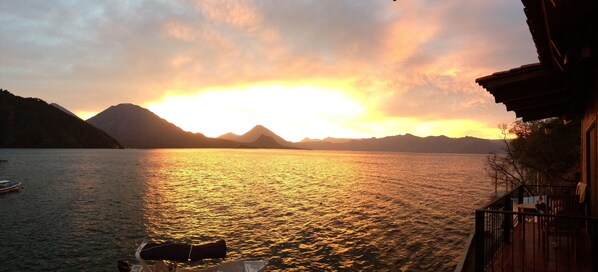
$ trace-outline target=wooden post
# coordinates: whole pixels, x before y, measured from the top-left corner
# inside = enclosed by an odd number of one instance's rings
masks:
[[[522,204],[523,203],[524,191],[524,185],[519,185],[518,189],[517,187],[518,200],[518,204]]]
[[[485,224],[484,215],[485,215],[483,210],[475,210],[475,232],[474,236],[475,246],[475,253],[474,266],[476,272],[483,272],[485,265],[485,247],[484,242],[485,236],[484,238]]]
[[[523,194],[524,192],[523,187],[524,189],[523,185],[519,185],[518,189],[517,187],[517,191],[518,199],[517,197],[518,204],[522,204],[523,202]],[[523,218],[523,216],[522,215],[518,213],[518,222],[522,222]],[[513,211],[512,204],[511,202],[511,207],[509,211]],[[505,206],[506,208],[506,203]]]
[[[590,220],[590,228],[591,250],[591,254],[590,256],[596,256],[597,253],[598,255],[598,219],[597,219],[593,217]],[[591,265],[592,271],[598,271],[598,258],[594,257],[593,257],[591,263],[592,261]]]
[[[506,243],[510,243],[511,239],[511,232],[513,225],[513,204],[511,198],[511,194],[507,194],[507,195],[504,199],[505,203],[504,204],[505,209],[508,213],[504,214],[503,224],[503,228],[504,232],[503,235],[505,244]]]

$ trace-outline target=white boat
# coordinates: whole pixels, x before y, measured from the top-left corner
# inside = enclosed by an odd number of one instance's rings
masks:
[[[199,245],[186,244],[180,243],[154,243],[142,242],[136,251],[135,257],[140,264],[134,265],[128,268],[126,263],[122,269],[119,261],[119,270],[123,271],[140,272],[205,272],[262,272],[267,264],[268,261],[247,259],[243,260],[226,261],[212,267],[201,269],[194,269],[178,268],[176,262],[185,262],[209,259],[225,259],[227,250],[225,240],[221,240],[216,242]],[[153,261],[153,265],[147,263],[146,261]]]
[[[23,188],[21,182],[17,182],[6,180],[0,180],[0,193],[4,193],[13,191],[17,191]]]

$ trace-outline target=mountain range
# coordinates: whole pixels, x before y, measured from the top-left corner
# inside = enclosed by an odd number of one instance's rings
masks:
[[[37,98],[25,98],[16,96],[5,90],[0,89],[0,148],[123,148],[118,142],[103,131],[98,129],[82,120],[77,117],[72,116],[53,106]]]
[[[242,135],[238,135],[231,133],[226,134],[218,138],[207,137],[200,133],[193,133],[185,131],[150,111],[137,105],[129,104],[121,104],[112,106],[86,121],[104,131],[129,148],[262,148],[291,149],[290,143],[266,128],[258,125],[248,132]]]
[[[256,139],[254,141],[243,143],[238,147],[241,148],[260,148],[283,149],[299,149],[297,148],[292,146],[292,143],[287,144],[283,144],[279,143],[275,137],[267,136],[262,134]],[[276,135],[275,135],[278,138],[283,139]]]
[[[150,111],[137,105],[129,104],[121,104],[112,106],[93,117],[87,120],[87,122],[104,131],[113,137],[126,147],[131,148],[229,148],[238,147],[239,143],[228,140],[207,137],[200,133],[193,133],[185,131],[173,124],[161,118]]]
[[[150,111],[137,105],[126,103],[112,106],[86,121],[81,120],[69,111],[57,104],[50,105],[39,99],[17,97],[6,91],[1,91],[2,98],[0,105],[0,147],[115,147],[138,148],[261,148],[339,150],[412,152],[439,153],[478,153],[501,152],[504,148],[504,142],[499,140],[490,140],[471,137],[453,138],[442,136],[418,137],[410,134],[391,136],[380,138],[356,139],[326,138],[322,140],[306,139],[296,143],[287,141],[262,125],[257,125],[243,135],[228,133],[212,139],[200,133],[187,132]],[[100,137],[90,136],[90,130],[105,137],[107,142],[103,145],[86,143],[83,138],[94,139]],[[40,142],[35,135],[44,135],[43,139],[54,139],[52,144]],[[22,102],[16,103],[5,103],[16,99]],[[70,123],[77,123],[78,127],[73,127]],[[24,112],[29,117],[23,118]],[[20,119],[30,120],[25,122]]]
[[[376,151],[414,152],[427,153],[474,153],[483,154],[493,152],[502,153],[506,144],[501,140],[490,140],[471,137],[451,138],[444,136],[437,136],[419,137],[409,134],[378,138],[356,139],[349,140],[345,139],[312,140],[308,139],[294,145],[294,146],[305,149],[334,150]]]
[[[284,146],[291,146],[294,144],[287,141],[262,125],[257,125],[243,135],[239,135],[232,133],[227,133],[217,138],[230,140],[244,143],[248,143],[253,142],[257,140],[262,136],[266,136],[273,139],[277,143]]]

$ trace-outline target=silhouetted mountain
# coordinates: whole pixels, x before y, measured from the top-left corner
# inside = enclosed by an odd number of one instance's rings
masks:
[[[222,139],[209,138],[200,133],[193,133],[184,131],[180,128],[169,122],[161,118],[152,112],[139,106],[131,104],[118,104],[120,105],[112,106],[95,116],[86,121],[103,130],[123,144],[123,146],[130,148],[223,148],[238,147],[240,143]]]
[[[237,135],[233,133],[229,133],[219,136],[218,138],[230,140],[239,142],[244,143],[250,143],[255,141],[263,135],[267,136],[275,140],[279,144],[285,146],[291,146],[294,144],[287,141],[262,125],[257,125],[249,131],[242,135]]]
[[[294,144],[295,147],[310,149],[329,150],[345,150],[368,151],[385,151],[408,152],[433,153],[477,153],[482,154],[491,152],[495,152],[499,153],[503,152],[504,144],[501,140],[490,140],[471,137],[455,138],[451,138],[444,136],[431,136],[423,138],[408,134],[405,135],[390,136],[382,138],[354,139],[347,142],[331,142],[323,140],[317,141],[304,141]]]
[[[67,109],[63,107],[58,104],[54,103],[51,103],[50,105],[57,108],[66,113],[74,117],[81,119],[81,118],[78,117],[78,116]]]
[[[218,138],[223,139],[231,140],[232,141],[236,141],[233,139],[237,139],[241,137],[241,136],[231,132],[224,134],[218,137]]]
[[[0,147],[7,148],[120,148],[121,146],[117,141],[109,136],[104,132],[98,129],[78,118],[70,115],[40,99],[34,98],[25,98],[14,95],[7,91],[0,89]]]
[[[262,148],[281,149],[297,149],[295,148],[279,144],[275,139],[269,136],[263,135],[260,136],[254,141],[250,143],[243,143],[238,147],[241,148]]]

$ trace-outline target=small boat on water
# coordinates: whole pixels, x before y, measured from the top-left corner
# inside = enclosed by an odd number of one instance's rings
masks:
[[[4,193],[13,191],[17,191],[23,188],[21,182],[17,182],[6,180],[0,180],[0,193]]]
[[[209,259],[224,259],[226,256],[227,248],[224,239],[216,242],[197,245],[181,243],[153,243],[143,242],[136,250],[135,257],[139,263],[138,265],[131,265],[124,261],[119,261],[119,271],[142,272],[235,272],[262,272],[268,261],[256,260],[239,260],[223,262],[215,266],[203,269],[192,269],[178,268],[176,262],[188,262]],[[153,265],[148,265],[146,261],[154,261]]]

